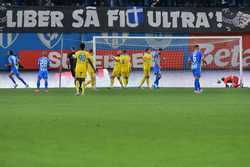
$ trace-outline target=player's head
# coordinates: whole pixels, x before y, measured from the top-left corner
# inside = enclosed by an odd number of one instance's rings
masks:
[[[46,57],[47,56],[47,52],[46,51],[42,51],[41,53],[41,57]]]
[[[8,53],[8,55],[14,55],[13,51],[11,50],[9,50]]]
[[[84,50],[85,49],[85,45],[82,41],[82,43],[80,43],[80,50]]]
[[[121,49],[120,51],[119,49],[116,54],[116,56],[120,56],[122,53]]]
[[[128,52],[125,50],[123,50],[122,53],[125,54]]]
[[[92,54],[93,53],[93,49],[89,49],[89,53]]]
[[[223,81],[226,79],[224,77],[220,79]]]
[[[150,53],[152,51],[151,48],[147,48],[146,47],[145,52]]]
[[[195,45],[194,48],[194,50],[199,50],[199,45]]]

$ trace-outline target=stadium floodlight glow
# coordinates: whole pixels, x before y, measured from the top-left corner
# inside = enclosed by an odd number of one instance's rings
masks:
[[[163,50],[161,56],[161,65],[162,79],[160,83],[160,87],[193,87],[193,80],[191,71],[188,62],[188,58],[192,51],[194,45],[199,45],[202,52],[206,55],[205,58],[208,63],[209,64],[202,69],[202,85],[205,87],[223,87],[223,84],[218,85],[217,80],[225,76],[232,75],[238,75],[242,84],[243,82],[243,57],[242,36],[93,36],[93,50],[96,62],[95,66],[98,69],[104,69],[106,76],[104,75],[102,79],[97,79],[97,87],[109,87],[109,76],[112,70],[112,61],[111,57],[119,50],[127,50],[132,59],[132,71],[130,76],[129,85],[131,87],[137,87],[142,76],[143,76],[142,69],[142,60],[141,58],[145,49],[149,47],[153,49],[156,48],[162,48]],[[151,80],[153,79],[153,75],[151,75]]]

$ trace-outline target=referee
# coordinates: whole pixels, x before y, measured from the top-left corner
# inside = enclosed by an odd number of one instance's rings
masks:
[[[75,74],[76,60],[73,56],[76,52],[76,50],[73,46],[71,49],[71,51],[68,55],[68,62],[69,62],[68,66],[70,70],[73,77],[75,78]]]

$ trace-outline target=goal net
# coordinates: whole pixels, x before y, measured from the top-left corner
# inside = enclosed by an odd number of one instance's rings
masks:
[[[191,70],[191,65],[188,63],[189,57],[192,52],[195,45],[199,45],[200,49],[204,54],[207,65],[202,67],[202,72],[201,83],[203,87],[224,87],[223,83],[218,84],[217,81],[223,77],[231,75],[235,75],[239,77],[241,82],[243,82],[242,44],[242,36],[189,36],[177,37],[173,36],[161,37],[150,37],[128,36],[93,36],[93,48],[95,59],[95,65],[99,72],[96,82],[97,87],[110,87],[110,78],[114,65],[113,56],[120,50],[126,50],[131,57],[131,62],[132,66],[128,86],[131,87],[138,87],[143,76],[143,70],[142,57],[146,48],[150,48],[154,49],[161,48],[160,60],[161,72],[162,77],[160,81],[160,87],[193,87],[193,76]],[[151,71],[151,75],[150,79],[151,83],[154,81],[154,75]],[[119,86],[119,83],[116,79],[115,86]]]

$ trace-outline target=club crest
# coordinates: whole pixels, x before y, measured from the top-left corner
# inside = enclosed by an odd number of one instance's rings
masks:
[[[19,35],[19,33],[0,33],[0,47],[4,48],[5,49],[9,48],[13,43],[14,45],[14,43],[17,39]]]
[[[44,45],[45,46],[49,49],[51,49],[55,47],[60,41],[62,38],[63,33],[62,35],[62,33],[58,34],[60,33],[38,33],[37,35],[40,40]]]

